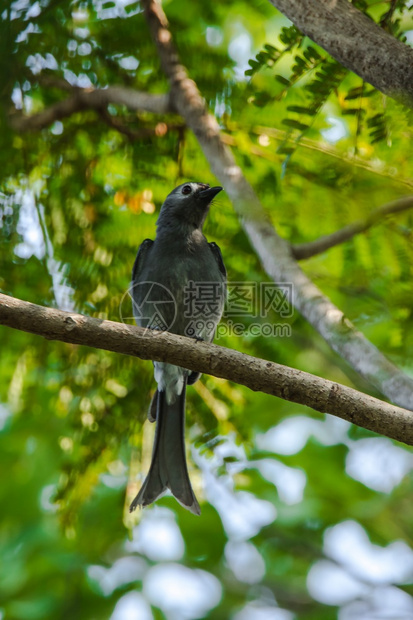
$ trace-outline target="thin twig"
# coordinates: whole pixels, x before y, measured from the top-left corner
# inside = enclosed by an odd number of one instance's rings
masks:
[[[316,141],[304,137],[300,142],[300,147],[318,152],[329,157],[331,157],[347,164],[352,167],[358,167],[380,177],[385,178],[413,189],[413,182],[410,178],[405,178],[394,175],[389,168],[384,167],[379,169],[358,156],[353,155],[349,156],[338,150]],[[271,127],[261,126],[250,126],[252,127],[242,129],[243,133],[252,133],[256,135],[266,134],[269,137],[281,142],[286,139],[286,131]],[[281,161],[281,156],[276,155],[269,149],[262,147],[255,147],[254,154],[272,161],[277,162]],[[238,142],[232,135],[224,134],[223,139],[229,144],[238,148]],[[238,124],[232,121],[227,123],[228,131],[239,130]],[[287,142],[293,142],[292,137]]]
[[[154,136],[161,137],[170,131],[175,130],[180,133],[184,126],[183,124],[167,124],[163,122],[159,122],[153,127],[145,127],[135,130],[130,128],[127,124],[123,123],[121,119],[110,114],[107,109],[100,109],[99,114],[106,124],[127,137],[132,141]]]
[[[407,196],[397,200],[387,203],[372,211],[368,217],[362,220],[352,223],[333,233],[319,238],[311,242],[296,245],[292,245],[292,252],[294,257],[298,260],[306,259],[323,252],[350,239],[357,234],[364,232],[374,225],[381,222],[388,216],[413,208],[413,196]]]

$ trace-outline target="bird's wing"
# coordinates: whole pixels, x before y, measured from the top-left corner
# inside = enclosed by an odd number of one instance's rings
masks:
[[[150,239],[145,239],[140,246],[133,266],[132,275],[132,283],[138,281],[141,272],[146,259],[151,248],[154,242]]]
[[[219,269],[225,280],[227,275],[226,269],[223,260],[220,248],[219,247],[215,242],[210,242],[209,245],[213,254]]]
[[[132,272],[132,279],[130,285],[129,291],[132,301],[134,315],[136,320],[139,325],[144,326],[137,317],[140,317],[142,312],[141,306],[147,293],[145,286],[141,284],[143,274],[149,262],[149,255],[154,242],[150,239],[146,239],[142,243],[139,248],[134,264]]]

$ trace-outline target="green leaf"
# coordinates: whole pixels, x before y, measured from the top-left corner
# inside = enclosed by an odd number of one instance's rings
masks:
[[[269,52],[278,52],[277,48],[272,45],[267,43],[267,44],[264,45],[264,49],[265,49]]]
[[[254,100],[254,104],[259,107],[262,107],[268,104],[272,99],[271,95],[269,93],[262,91],[264,92],[257,92],[255,97]]]
[[[358,115],[363,112],[366,112],[362,109],[358,108],[348,108],[342,110],[342,115]]]
[[[282,122],[284,125],[297,129],[301,131],[306,131],[310,126],[300,122],[293,119],[283,119]]]
[[[282,84],[288,87],[289,85],[290,87],[290,80],[289,80],[283,76],[282,76],[278,74],[275,77],[276,80]]]
[[[370,97],[377,92],[375,89],[368,89],[367,86],[361,86],[350,89],[345,97],[345,100],[348,100],[357,99],[362,96],[363,97]]]
[[[307,60],[319,60],[322,58],[321,57],[317,50],[312,46],[308,46],[308,48],[304,51],[304,55]]]
[[[304,114],[312,116],[314,116],[317,112],[318,111],[313,108],[295,105],[291,105],[286,108],[288,111],[295,112],[300,114]]]

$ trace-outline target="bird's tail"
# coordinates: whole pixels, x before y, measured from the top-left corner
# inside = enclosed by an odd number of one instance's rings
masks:
[[[195,514],[200,515],[200,508],[191,486],[188,473],[185,452],[184,430],[185,422],[185,402],[186,380],[181,395],[177,397],[174,403],[167,404],[165,391],[157,392],[156,428],[152,460],[150,469],[141,489],[131,504],[130,509],[131,513],[138,506],[144,507],[154,502],[168,487],[179,503]]]

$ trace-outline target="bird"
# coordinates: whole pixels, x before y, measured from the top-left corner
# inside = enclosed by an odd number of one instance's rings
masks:
[[[140,245],[133,268],[130,289],[135,320],[138,325],[150,329],[156,329],[209,342],[213,340],[216,328],[222,316],[225,304],[227,275],[220,249],[216,243],[208,242],[202,230],[212,201],[224,188],[198,182],[187,182],[176,187],[165,199],[158,218],[155,240],[147,239]],[[139,492],[130,505],[130,512],[153,503],[169,489],[180,504],[196,515],[200,515],[200,508],[190,482],[185,455],[185,409],[186,387],[199,379],[201,374],[169,363],[153,362],[157,388],[148,411],[149,421],[157,421],[150,469]]]

